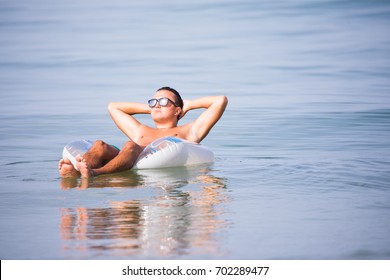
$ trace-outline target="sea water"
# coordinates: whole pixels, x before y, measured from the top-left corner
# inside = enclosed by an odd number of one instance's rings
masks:
[[[310,0],[288,1],[238,1],[228,0],[184,2],[176,0],[160,1],[64,1],[0,1],[0,259],[390,259],[390,5],[388,1]],[[119,147],[128,139],[116,127],[107,112],[107,104],[111,101],[146,102],[160,86],[175,87],[187,99],[223,94],[230,99],[225,114],[202,143],[214,151],[217,160],[211,165],[161,170],[131,171],[84,180],[61,179],[57,168],[64,144],[79,139],[100,139]],[[194,120],[202,111],[187,113],[182,123]],[[149,126],[154,124],[147,114],[138,118]]]

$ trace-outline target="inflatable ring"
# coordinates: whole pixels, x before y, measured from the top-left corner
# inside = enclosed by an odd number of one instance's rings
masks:
[[[163,137],[165,138],[160,138],[154,141],[146,147],[141,153],[134,164],[133,169],[146,169],[161,168],[185,166],[209,163],[214,162],[214,153],[205,146],[174,137]],[[67,144],[63,150],[63,158],[71,161],[74,167],[78,170],[76,166],[76,155],[84,155],[92,146],[93,142],[89,140],[79,140]]]
[[[139,156],[133,168],[136,169],[145,169],[158,168],[173,167],[194,165],[199,164],[210,163],[214,161],[214,155],[212,151],[205,146],[174,137],[164,137],[154,141],[143,150]]]

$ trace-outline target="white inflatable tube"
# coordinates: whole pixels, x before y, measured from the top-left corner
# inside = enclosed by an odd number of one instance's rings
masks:
[[[64,148],[62,153],[63,159],[69,159],[76,170],[78,170],[77,166],[76,165],[76,159],[77,155],[79,155],[83,156],[92,146],[93,142],[89,140],[78,140],[80,141],[76,141],[68,143]]]
[[[214,162],[214,155],[212,151],[205,146],[187,141],[179,138],[171,137],[164,137],[156,140],[146,147],[139,156],[133,168],[134,169],[146,169],[172,167],[185,166],[200,164],[209,163]]]
[[[161,168],[185,166],[209,163],[214,162],[214,153],[205,146],[187,141],[179,138],[171,137],[166,137],[155,140],[142,151],[132,169],[146,169]],[[93,142],[86,140],[79,140],[67,144],[63,150],[63,159],[69,159],[77,171],[76,162],[76,157],[78,154],[83,155],[91,148]]]

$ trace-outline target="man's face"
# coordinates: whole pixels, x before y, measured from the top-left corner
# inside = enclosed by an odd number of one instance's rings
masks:
[[[161,91],[157,91],[153,97],[154,99],[167,98],[170,100],[166,105],[167,106],[161,106],[158,101],[155,106],[151,109],[151,114],[154,121],[158,122],[171,121],[173,117],[173,119],[177,119],[177,115],[181,112],[181,108],[176,106],[174,103],[176,103],[175,95],[171,92],[167,90],[159,90]]]

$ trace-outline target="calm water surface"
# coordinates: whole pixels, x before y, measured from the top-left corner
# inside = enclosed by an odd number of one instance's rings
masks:
[[[390,259],[390,4],[386,1],[253,1],[205,0],[192,3],[177,1],[66,1],[55,3],[41,0],[31,1],[1,1],[0,11],[0,259]],[[117,129],[106,111],[109,101],[146,101],[158,87],[167,85],[177,88],[187,100],[206,95],[226,94],[230,100],[227,111],[203,143],[215,152],[217,161],[213,165],[161,170],[132,171],[96,178],[88,182],[79,180],[61,180],[56,167],[65,143],[81,138],[101,139],[121,147],[127,138]],[[187,122],[195,118],[200,112],[191,112],[186,116]],[[150,116],[140,116],[140,120],[151,125]]]

